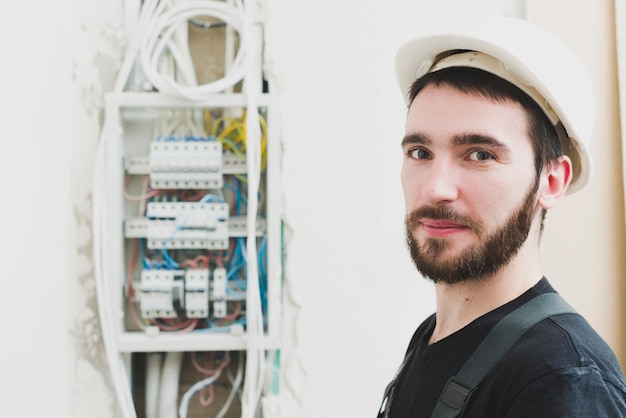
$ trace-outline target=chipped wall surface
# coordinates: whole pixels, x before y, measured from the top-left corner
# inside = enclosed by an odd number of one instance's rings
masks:
[[[266,76],[276,97],[282,160],[282,215],[285,221],[286,253],[280,393],[271,405],[273,418],[357,417],[375,415],[384,387],[398,365],[416,325],[435,308],[431,286],[415,274],[404,247],[403,226],[404,205],[399,183],[400,141],[403,131],[405,110],[393,77],[393,57],[398,44],[428,27],[453,25],[464,19],[491,14],[520,14],[524,1],[330,0],[264,0]],[[91,178],[103,116],[103,95],[112,88],[126,42],[122,27],[124,0],[106,1],[92,0],[47,2],[36,0],[36,17],[23,1],[0,7],[0,30],[14,29],[1,36],[19,69],[3,65],[0,101],[21,117],[11,115],[13,138],[21,138],[26,126],[37,132],[36,142],[9,142],[10,153],[0,153],[2,191],[23,203],[2,213],[2,230],[8,230],[14,259],[5,277],[22,279],[13,292],[2,292],[1,305],[9,318],[27,311],[26,321],[9,328],[16,341],[3,344],[0,359],[4,377],[26,388],[37,387],[39,393],[57,392],[43,399],[45,406],[28,406],[32,398],[26,391],[0,401],[10,416],[115,417],[115,406],[99,324],[93,270],[91,223]],[[9,43],[22,26],[11,22],[28,13],[45,33],[44,37]],[[580,263],[604,263],[618,257],[604,242],[594,242],[594,249],[604,256]],[[18,227],[29,221],[30,231],[41,231],[40,239],[46,251],[31,253],[32,236]],[[24,364],[40,365],[45,360],[46,368],[38,377],[43,386],[35,386],[35,375],[23,374]],[[36,294],[34,308],[26,311],[15,295]],[[598,324],[607,314],[601,305],[587,309]],[[611,342],[619,341],[614,327],[602,330]],[[562,253],[561,245],[547,246],[547,257]],[[30,325],[37,324],[44,341],[34,336]],[[30,167],[23,184],[13,180]],[[32,50],[42,51],[44,59],[32,59]],[[555,235],[567,229],[556,221]],[[29,274],[23,275],[22,266],[29,266]],[[555,236],[547,237],[548,244],[556,242]],[[549,264],[557,275],[560,266]],[[206,61],[203,66],[210,69],[214,63]]]
[[[122,1],[99,2],[91,1],[77,2],[76,18],[74,26],[73,83],[74,110],[72,145],[73,152],[71,185],[72,225],[71,234],[75,247],[72,253],[71,314],[70,325],[73,354],[71,372],[71,412],[74,417],[90,417],[105,418],[114,417],[116,413],[114,394],[109,375],[100,326],[93,265],[92,208],[91,204],[93,169],[104,116],[103,106],[105,94],[112,89],[122,60],[125,36],[122,26]]]

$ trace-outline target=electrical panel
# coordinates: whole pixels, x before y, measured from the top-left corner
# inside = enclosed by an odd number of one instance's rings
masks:
[[[272,97],[261,77],[262,26],[244,18],[247,4],[237,1],[182,1],[144,1],[136,22],[136,43],[128,48],[138,54],[125,61],[116,90],[107,96],[105,122],[94,179],[94,245],[101,325],[120,415],[126,418],[152,418],[204,416],[227,417],[262,417],[261,398],[277,394],[281,290],[281,230],[278,206],[279,160]],[[191,27],[205,31],[221,30],[221,51],[229,68],[238,64],[244,69],[222,86],[219,81],[189,83],[189,78],[181,75],[199,70],[193,59],[182,59],[180,49],[189,45],[184,35],[174,39],[173,32],[191,33]],[[142,48],[155,36],[161,40],[163,51],[155,55],[155,69],[146,64]],[[179,12],[181,21],[170,30],[157,24],[169,16],[172,22]],[[246,49],[246,60],[240,60],[237,50]]]

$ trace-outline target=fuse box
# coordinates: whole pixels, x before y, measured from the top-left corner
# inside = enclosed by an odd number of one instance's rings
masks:
[[[158,70],[176,68],[169,76],[158,78],[144,60],[141,45],[128,48],[140,52],[127,66],[127,78],[106,98],[105,123],[94,178],[94,246],[97,288],[103,336],[120,414],[123,418],[179,416],[259,417],[262,394],[278,385],[264,378],[267,365],[276,366],[280,348],[281,260],[281,233],[279,210],[279,159],[272,96],[264,86],[261,65],[262,31],[259,25],[245,26],[245,7],[241,1],[172,3],[156,1],[144,2],[137,20],[139,40],[168,51],[158,55]],[[193,59],[185,68],[173,41],[164,41],[177,29],[155,28],[159,17],[168,16],[173,19],[179,12],[186,27],[222,28],[222,49],[229,67],[241,64],[239,77],[226,82],[230,74],[215,82],[221,87],[205,92],[212,83],[172,91],[176,78],[193,79]],[[206,358],[210,367],[199,365],[197,359]],[[149,43],[156,29],[158,44]],[[246,49],[245,61],[240,60],[240,50]],[[231,390],[218,392],[217,383]]]

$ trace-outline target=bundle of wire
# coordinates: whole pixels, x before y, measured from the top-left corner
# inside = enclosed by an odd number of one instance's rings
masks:
[[[137,58],[139,56],[144,75],[159,92],[196,101],[201,101],[226,90],[241,81],[245,76],[249,60],[246,59],[250,42],[246,41],[249,23],[246,18],[248,14],[241,0],[233,0],[229,3],[220,1],[204,0],[186,0],[178,1],[156,0],[146,0],[143,4],[134,33],[115,85],[115,91],[121,92],[125,88]],[[197,16],[210,16],[219,19],[238,32],[240,46],[224,77],[202,85],[197,85],[194,69],[189,61],[187,45],[172,39],[183,24],[185,28],[190,19]],[[160,68],[166,49],[176,63],[176,78],[169,74],[163,73]]]
[[[250,6],[255,6],[254,0],[244,7],[242,0],[234,0],[230,2],[191,0],[176,1],[158,0],[144,0],[134,31],[112,93],[121,93],[125,91],[134,67],[139,57],[144,75],[159,92],[194,101],[202,101],[233,86],[243,79],[247,103],[247,135],[246,159],[248,172],[247,255],[247,339],[245,383],[242,398],[242,418],[252,418],[256,415],[264,380],[263,318],[259,286],[256,241],[256,221],[261,162],[260,130],[258,122],[257,95],[261,93],[261,27],[255,23],[257,12]],[[105,261],[110,240],[107,234],[107,212],[105,208],[109,158],[113,158],[108,141],[121,142],[121,127],[116,117],[105,121],[99,146],[94,176],[93,215],[95,277],[98,295],[101,324],[113,382],[123,415],[128,418],[136,416],[128,383],[129,379],[122,354],[116,349],[116,340],[112,325],[114,321],[110,306],[111,294],[104,281],[112,275],[109,265]],[[180,33],[180,27],[194,16],[214,16],[239,32],[239,48],[224,77],[198,87],[185,42],[178,42],[173,37]],[[167,49],[168,57],[176,62],[176,77],[159,71],[160,63]],[[185,418],[186,410],[179,411],[180,418]]]

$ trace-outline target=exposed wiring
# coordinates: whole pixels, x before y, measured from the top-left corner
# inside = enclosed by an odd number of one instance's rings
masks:
[[[174,269],[178,269],[179,267],[178,263],[171,258],[168,253],[167,248],[168,244],[173,240],[175,236],[179,231],[183,230],[185,226],[201,205],[205,203],[219,202],[222,203],[224,202],[222,198],[218,196],[211,194],[206,194],[193,208],[187,216],[179,223],[174,231],[169,238],[164,241],[162,245],[162,252],[163,256],[167,263],[169,268]]]
[[[194,352],[190,354],[192,364],[197,371],[203,374],[207,377],[211,376],[220,371],[220,372],[230,365],[230,356],[228,352],[224,352],[224,358],[216,368],[207,368],[199,364]],[[212,384],[207,387],[201,389],[198,399],[200,404],[205,407],[211,405],[214,399],[214,385]],[[204,361],[213,365],[215,361],[215,352],[209,352],[204,355],[208,358]],[[205,397],[205,391],[209,392],[208,397]]]
[[[220,411],[216,416],[216,418],[224,418],[224,417],[230,408],[234,399],[236,395],[240,394],[240,390],[243,379],[244,367],[242,358],[244,353],[240,353],[238,365],[238,370],[235,379],[231,379],[231,384],[232,388],[228,398],[224,405]]]
[[[228,91],[243,79],[247,105],[243,118],[220,119],[221,132],[211,137],[220,140],[224,148],[246,162],[246,174],[233,176],[229,187],[236,214],[247,217],[247,238],[232,239],[228,250],[209,255],[169,254],[168,245],[185,226],[192,214],[179,222],[170,236],[164,241],[160,252],[147,250],[145,239],[135,239],[129,256],[126,289],[130,312],[139,330],[147,327],[136,315],[138,299],[132,281],[137,261],[145,270],[160,269],[209,269],[213,264],[228,269],[229,290],[246,292],[245,309],[241,301],[229,301],[229,315],[217,320],[149,318],[148,322],[161,330],[181,333],[194,332],[229,332],[232,325],[245,326],[247,346],[245,358],[240,354],[237,376],[232,381],[231,394],[217,417],[223,418],[237,394],[241,397],[243,418],[253,418],[257,412],[264,379],[264,353],[263,340],[266,284],[265,241],[257,249],[256,218],[261,213],[264,194],[260,189],[261,173],[266,167],[266,122],[259,112],[257,96],[261,93],[260,78],[260,28],[254,24],[257,14],[248,1],[244,9],[242,0],[226,2],[192,0],[184,1],[162,0],[144,0],[139,17],[112,93],[122,93],[128,86],[138,61],[147,80],[161,93],[194,101],[201,101],[216,93]],[[123,355],[117,350],[115,320],[110,302],[115,300],[107,280],[114,276],[116,263],[108,263],[111,251],[107,247],[115,233],[105,202],[116,181],[110,178],[110,168],[118,166],[111,161],[120,153],[115,147],[121,142],[117,136],[123,130],[117,116],[105,121],[99,146],[94,177],[94,263],[104,341],[113,382],[123,415],[127,418],[135,417],[131,391],[126,390],[129,380]],[[229,30],[237,32],[239,46],[233,60],[226,62],[226,76],[203,85],[198,86],[185,38],[188,24],[204,28],[227,26]],[[161,116],[160,132],[173,141],[186,134],[188,140],[205,140],[200,136],[209,120],[199,123],[198,113],[184,110],[170,113],[167,119]],[[119,178],[118,185],[124,183],[124,195],[129,202],[138,202],[140,217],[145,211],[147,202],[154,200],[187,199],[191,197],[162,190],[150,190],[147,177],[141,178],[141,194],[131,194],[128,189],[133,177],[129,176],[124,180]],[[196,383],[183,397],[178,412],[181,418],[187,418],[189,398],[201,388],[211,387],[223,371]],[[225,201],[222,190],[203,195],[198,202]],[[214,17],[218,22],[199,22],[198,16]]]
[[[266,268],[267,258],[266,254],[267,250],[267,236],[264,236],[262,239],[259,250],[258,262],[259,278],[259,291],[261,299],[262,310],[264,315],[267,313],[267,285],[268,287],[267,278],[267,266]]]
[[[216,137],[219,141],[223,143],[226,149],[232,152],[245,162],[246,160],[246,144],[247,138],[246,134],[247,124],[247,110],[242,118],[230,118],[226,116],[222,116],[214,120],[209,130],[207,125],[207,134]],[[266,169],[267,159],[266,155],[267,149],[267,123],[263,115],[259,114],[257,109],[256,115],[258,116],[261,132],[260,138],[261,160],[260,170]],[[209,117],[210,113],[205,110],[205,117]]]
[[[211,385],[214,384],[221,375],[221,369],[211,376],[197,382],[190,387],[183,395],[180,404],[178,412],[180,418],[187,418],[187,414],[191,397],[202,389]]]

